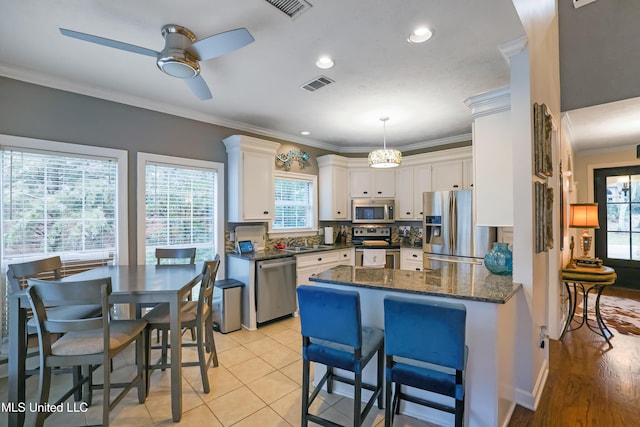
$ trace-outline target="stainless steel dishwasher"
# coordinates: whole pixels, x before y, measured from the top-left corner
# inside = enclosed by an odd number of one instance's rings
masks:
[[[295,256],[259,261],[256,262],[256,282],[255,286],[256,296],[256,307],[257,323],[263,323],[295,312],[297,308],[296,297],[296,265]]]

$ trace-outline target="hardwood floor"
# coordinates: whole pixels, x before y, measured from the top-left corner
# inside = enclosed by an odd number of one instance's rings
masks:
[[[640,403],[640,337],[619,334],[613,329],[612,348],[602,338],[584,327],[574,331],[568,332],[562,341],[550,340],[550,367],[548,379],[537,410],[534,412],[517,405],[508,427],[594,427],[598,426],[617,427],[640,426],[638,411]],[[606,290],[605,294],[634,298],[640,305],[640,291],[614,287]]]

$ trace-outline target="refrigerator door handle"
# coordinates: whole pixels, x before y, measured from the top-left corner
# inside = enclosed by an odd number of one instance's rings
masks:
[[[449,222],[450,226],[449,241],[450,253],[455,254],[457,247],[457,202],[456,197],[454,192],[451,192],[449,198]]]

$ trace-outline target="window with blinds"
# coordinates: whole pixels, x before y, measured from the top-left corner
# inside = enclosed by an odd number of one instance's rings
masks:
[[[111,262],[118,257],[118,159],[113,158],[71,154],[20,147],[3,146],[0,150],[0,183],[3,195],[0,210],[2,232],[1,237],[1,248],[2,296],[7,296],[6,269],[9,264],[24,262],[59,255],[66,267],[62,274],[67,275]],[[2,310],[2,335],[6,337],[7,325],[6,310]]]
[[[316,229],[316,195],[315,176],[309,175],[288,173],[287,174],[276,174],[275,181],[275,217],[270,229],[276,231],[300,231]]]
[[[145,162],[145,256],[147,265],[156,263],[155,248],[186,247],[196,247],[196,261],[202,261],[213,258],[216,253],[217,207],[217,170],[194,168],[184,166]]]

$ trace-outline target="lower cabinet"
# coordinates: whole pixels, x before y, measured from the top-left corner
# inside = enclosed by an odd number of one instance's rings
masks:
[[[422,248],[400,248],[400,269],[404,270],[423,271],[423,253]]]
[[[307,279],[311,276],[339,265],[354,265],[355,255],[355,248],[348,248],[336,250],[314,252],[310,254],[296,255],[296,278],[297,286],[304,284],[313,284]]]

